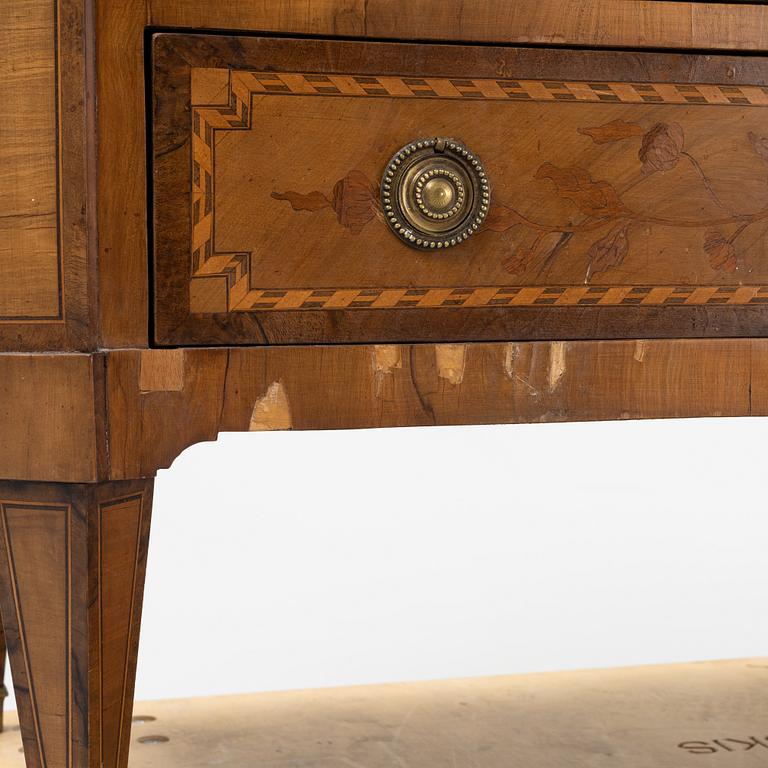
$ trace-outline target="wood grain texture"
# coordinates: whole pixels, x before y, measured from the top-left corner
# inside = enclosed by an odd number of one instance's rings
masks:
[[[127,762],[136,660],[151,511],[152,480],[120,484],[76,485],[0,483],[0,560],[3,577],[0,581],[0,602],[11,662],[27,766],[31,768],[125,768]]]
[[[89,281],[89,233],[95,229],[88,224],[89,166],[92,149],[87,129],[94,106],[86,86],[86,0],[23,0],[10,4],[0,36],[4,54],[0,70],[0,96],[4,105],[4,118],[0,136],[0,160],[4,169],[4,183],[0,196],[0,350],[29,351],[50,349],[81,350],[89,348],[93,331],[91,317],[95,295],[95,281]]]
[[[184,350],[184,383],[180,391],[141,392],[141,352],[117,350],[107,356],[111,477],[149,476],[169,465],[186,446],[215,439],[219,432],[279,429],[335,429],[404,426],[541,422],[651,418],[768,415],[768,342],[760,340],[649,341],[353,346],[298,348],[249,348]]]
[[[567,15],[556,0],[528,0],[513,4],[491,0],[468,4],[453,0],[447,4],[421,0],[405,8],[380,0],[312,0],[281,0],[277,2],[230,0],[213,4],[199,0],[159,0],[150,4],[140,0],[120,2],[96,1],[102,113],[99,129],[102,179],[110,179],[101,189],[120,189],[120,204],[115,195],[102,194],[99,203],[99,224],[103,240],[100,255],[102,346],[125,347],[147,345],[146,318],[137,309],[146,300],[145,230],[144,120],[140,93],[143,79],[142,30],[146,24],[192,29],[201,28],[305,34],[385,37],[402,39],[475,41],[523,44],[652,47],[762,51],[768,47],[768,8],[756,5],[734,6],[723,4],[659,2],[636,0],[589,0]],[[584,328],[597,324],[605,336],[613,333],[612,325],[590,315],[590,322],[582,321]],[[415,313],[400,334],[419,328],[422,320]],[[534,310],[526,321],[546,325],[546,321]],[[693,310],[690,324],[701,325],[705,318]],[[208,342],[226,342],[212,327]],[[256,338],[258,331],[252,323],[246,330]],[[556,329],[544,329],[543,334],[551,336]],[[121,184],[123,178],[131,178],[131,185]],[[504,334],[496,321],[498,335]]]
[[[140,388],[142,392],[165,391],[179,391],[183,389],[185,356],[183,349],[174,350],[174,354],[167,355],[164,350],[146,350],[141,352],[140,375]]]
[[[587,46],[623,46],[635,48],[704,48],[761,51],[768,48],[768,9],[756,3],[736,8],[727,4],[696,2],[658,2],[654,0],[584,0],[565,14],[560,0],[474,0],[470,3],[459,0],[424,0],[397,4],[384,0],[226,0],[212,4],[202,0],[152,0],[152,23],[160,26],[331,35],[365,36],[400,39],[475,41],[481,42]]]
[[[159,468],[167,467],[188,445],[216,438],[218,432],[281,429],[333,429],[396,426],[647,418],[768,415],[768,341],[754,340],[657,340],[582,342],[523,342],[472,344],[326,346],[156,350],[117,350],[97,355],[0,355],[0,414],[7,439],[0,444],[0,477],[76,482],[153,476]]]
[[[0,444],[0,478],[79,482],[92,482],[97,479],[103,463],[105,446],[103,407],[97,408],[96,404],[103,391],[103,361],[97,356],[74,354],[59,355],[3,354],[0,358],[0,423],[2,427],[2,440]]]
[[[122,768],[128,764],[136,659],[138,651],[140,619],[150,522],[152,481],[130,488],[120,488],[120,496],[114,496],[115,490],[102,495],[98,503],[98,533],[92,533],[92,545],[97,550],[99,569],[98,578],[101,608],[98,633],[91,631],[91,655],[97,654],[101,661],[99,679],[91,683],[92,697],[98,696],[99,704],[91,708],[92,733],[98,724],[100,731],[100,764],[107,768]]]
[[[588,0],[565,13],[557,0],[393,3],[382,0],[17,0],[1,33],[0,92],[6,107],[0,152],[8,181],[0,195],[0,350],[49,354],[0,354],[0,479],[0,527],[0,612],[11,657],[28,768],[126,768],[152,491],[151,477],[188,446],[229,430],[255,431],[671,417],[768,415],[768,342],[761,338],[681,340],[679,336],[765,336],[765,316],[762,289],[762,241],[754,237],[753,283],[738,271],[745,262],[734,246],[755,190],[768,154],[768,138],[753,114],[768,85],[764,58],[747,54],[768,51],[768,7],[636,0]],[[489,147],[501,100],[485,97],[501,80],[520,79],[516,95],[541,89],[579,102],[581,91],[564,82],[587,81],[598,98],[594,120],[569,122],[570,106],[539,120],[553,150],[572,153],[521,166],[560,199],[535,198],[532,207],[561,215],[575,199],[593,215],[597,191],[618,207],[605,186],[633,180],[598,173],[598,156],[620,158],[625,145],[656,181],[685,166],[705,215],[727,206],[730,229],[708,227],[699,244],[708,258],[700,273],[687,255],[663,275],[664,285],[692,288],[679,305],[617,306],[574,306],[567,320],[551,306],[520,307],[512,324],[507,306],[486,307],[480,323],[460,306],[410,306],[384,317],[372,308],[232,313],[219,276],[239,278],[230,262],[189,286],[191,101],[221,107],[221,69],[312,75],[319,72],[375,78],[373,86],[417,87],[405,78],[466,79],[482,95],[470,112],[459,98],[446,111],[420,96],[349,102],[258,94],[266,135],[285,139],[287,124],[307,143],[311,120],[337,132],[327,157],[291,176],[268,169],[268,217],[324,245],[316,230],[337,225],[362,239],[374,225],[373,195],[354,170],[376,185],[376,167],[359,130],[345,142],[350,164],[340,166],[344,116],[380,126],[376,157],[392,148],[389,126],[416,128],[465,111],[455,126],[465,132],[484,122]],[[270,344],[274,346],[148,350],[151,304],[148,245],[145,44],[146,28],[231,30],[241,37],[196,35],[191,45],[156,69],[157,168],[170,170],[155,192],[182,200],[183,217],[157,217],[155,232],[173,247],[157,257],[159,342],[176,344]],[[639,235],[622,231],[578,250],[598,248],[601,266],[630,273],[610,278],[610,291],[658,275],[658,241],[643,242],[648,265],[624,261]],[[219,147],[230,171],[218,180],[225,191],[238,183],[235,159],[258,160],[250,129]],[[677,101],[623,102],[622,87],[678,84]],[[510,140],[511,153],[533,157],[539,101]],[[254,229],[242,246],[233,241],[252,211],[231,209],[226,248],[254,249]],[[471,268],[489,269],[479,257],[461,280],[456,267],[442,288],[477,290]],[[557,281],[574,287],[583,262],[553,265]],[[518,247],[519,227],[500,228],[493,235]],[[730,124],[692,151],[706,124],[726,125]],[[717,151],[720,137],[728,155],[713,174],[708,164]],[[532,272],[519,279],[544,290],[556,287]],[[537,223],[557,232],[568,224],[560,215]],[[292,210],[300,195],[310,195],[317,210]],[[674,337],[666,340],[586,341],[627,336]],[[660,48],[710,52],[705,55],[639,52]],[[573,160],[574,140],[597,165]],[[579,167],[589,176],[543,171],[548,161],[557,170]],[[297,341],[333,341],[337,346],[278,346]],[[367,38],[419,41],[418,45],[359,42]],[[526,202],[508,195],[503,210],[517,212]],[[525,52],[508,46],[529,43],[552,48]],[[426,286],[427,277],[408,273],[402,281]],[[288,41],[255,37],[269,33],[298,36]],[[568,140],[555,135],[554,122],[568,128]],[[681,186],[671,185],[666,197],[679,199]],[[192,305],[208,315],[188,320]],[[339,215],[336,200],[355,202]],[[622,47],[633,53],[580,48]]]
[[[0,33],[0,43],[8,56],[0,72],[0,96],[7,111],[0,148],[0,160],[5,170],[0,202],[3,247],[0,251],[0,321],[60,320],[62,316],[58,229],[57,59],[55,47],[56,27],[56,4],[47,0],[26,0],[10,6],[10,15]]]
[[[146,2],[142,0],[96,0],[96,35],[99,113],[98,128],[99,146],[98,169],[99,185],[98,210],[99,232],[98,258],[99,310],[99,339],[102,347],[148,346],[147,216],[145,107],[143,41],[144,27],[150,23]]]
[[[154,209],[157,339],[160,344],[287,343],[764,335],[767,327],[762,305],[768,301],[768,256],[763,235],[768,227],[768,201],[763,184],[768,153],[762,113],[768,108],[768,71],[762,58],[284,40],[169,34],[154,37]],[[476,235],[449,252],[411,249],[387,228],[378,193],[379,181],[391,155],[410,140],[429,138],[427,133],[458,138],[481,157],[493,189],[489,219]]]

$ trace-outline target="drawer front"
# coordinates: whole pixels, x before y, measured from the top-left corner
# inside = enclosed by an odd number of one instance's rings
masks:
[[[218,344],[728,336],[765,335],[768,294],[768,71],[762,58],[696,55],[278,39],[245,36],[158,34],[153,40],[153,208],[156,341],[161,344]],[[457,238],[442,210],[461,219]]]

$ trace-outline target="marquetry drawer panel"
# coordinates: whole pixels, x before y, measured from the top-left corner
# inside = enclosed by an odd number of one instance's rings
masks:
[[[768,70],[762,58],[279,39],[162,33],[153,44],[153,192],[156,334],[158,343],[265,343],[764,335],[768,297]],[[379,186],[393,156],[402,147],[439,136],[459,141],[480,159],[492,192],[489,210],[471,237],[448,249],[410,242],[390,229]]]

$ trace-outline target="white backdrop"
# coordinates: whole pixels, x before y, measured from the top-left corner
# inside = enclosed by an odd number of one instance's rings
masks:
[[[767,423],[758,419],[714,420],[231,435],[189,450],[158,477],[137,690],[139,700],[251,691],[746,656],[768,654],[768,612],[762,610],[766,592],[765,542],[767,537],[765,448]]]

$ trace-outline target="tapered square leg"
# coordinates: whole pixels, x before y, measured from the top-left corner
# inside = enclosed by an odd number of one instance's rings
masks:
[[[4,630],[0,621],[0,733],[2,733],[4,726],[3,722],[4,704],[8,694],[7,688],[5,684],[6,654],[6,648]]]
[[[142,601],[151,514],[152,480],[82,485],[0,482],[0,606],[13,676],[27,768],[125,768],[127,764]]]

